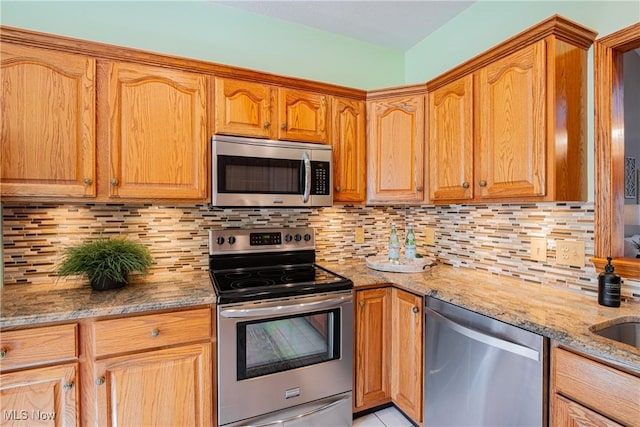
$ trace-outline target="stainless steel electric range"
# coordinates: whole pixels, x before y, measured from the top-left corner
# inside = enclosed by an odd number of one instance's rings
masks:
[[[280,229],[237,229],[211,230],[209,236],[210,274],[217,297],[217,358],[218,390],[217,397],[219,426],[257,426],[264,425],[309,426],[320,425],[351,426],[353,287],[352,281],[315,264],[315,234],[313,228],[284,228]]]

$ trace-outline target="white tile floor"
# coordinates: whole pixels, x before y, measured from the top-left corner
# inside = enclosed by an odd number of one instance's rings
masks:
[[[412,427],[413,425],[403,414],[394,407],[389,407],[353,420],[353,427]]]

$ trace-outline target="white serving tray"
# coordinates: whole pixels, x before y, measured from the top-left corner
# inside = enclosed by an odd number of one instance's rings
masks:
[[[370,256],[366,258],[366,264],[369,268],[381,271],[405,273],[415,273],[422,272],[435,265],[437,263],[434,259],[426,257],[411,259],[402,258],[397,262],[390,262],[387,256]]]

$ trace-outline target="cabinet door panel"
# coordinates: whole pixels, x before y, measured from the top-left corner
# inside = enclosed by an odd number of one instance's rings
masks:
[[[521,197],[545,195],[546,117],[545,103],[546,97],[545,75],[546,67],[545,41],[540,41],[492,63],[481,69],[477,74],[478,80],[478,103],[475,109],[479,124],[479,168],[476,185],[481,197]]]
[[[390,338],[390,304],[391,288],[383,288],[356,292],[356,325],[355,400],[354,404],[356,411],[373,407],[390,401]]]
[[[422,312],[423,302],[422,298],[405,291],[393,288],[392,293],[392,354],[393,364],[391,370],[391,396],[394,403],[415,421],[422,422],[422,354],[423,339]]]
[[[575,402],[569,400],[557,394],[553,396],[553,405],[550,423],[551,427],[564,427],[569,426],[592,427],[622,427],[622,425],[615,422]]]
[[[77,363],[57,366],[24,370],[0,375],[0,400],[2,404],[2,415],[0,421],[0,426],[71,426],[78,425],[78,389],[76,377]]]
[[[215,133],[264,138],[271,138],[273,128],[271,114],[272,88],[268,85],[229,79],[215,78]]]
[[[95,60],[83,56],[2,43],[0,49],[2,55],[0,81],[1,146],[0,189],[3,196],[96,196],[95,160]]]
[[[429,94],[429,141],[428,145],[429,155],[430,199],[434,201],[445,200],[468,200],[473,198],[473,143],[473,75],[468,75],[441,88]]]
[[[366,141],[366,105],[364,101],[357,101],[341,98],[333,98],[332,105],[333,130],[332,139],[334,166],[334,201],[343,202],[363,202],[366,196],[365,191],[366,179],[365,181],[366,165],[365,151]]]
[[[206,148],[208,140],[207,129],[206,99],[207,77],[193,73],[135,64],[107,63],[109,83],[109,126],[110,159],[109,196],[128,198],[159,198],[202,199],[206,197]]]
[[[298,90],[280,88],[278,91],[278,116],[279,120],[278,139],[287,140],[308,142],[329,143],[327,127],[328,108],[327,101],[327,96]]]
[[[382,101],[373,101],[369,103],[369,130],[367,152],[369,156],[367,176],[368,181],[367,192],[369,201],[391,202],[395,201],[408,202],[421,202],[424,198],[424,96],[413,96],[409,97],[399,97]]]
[[[98,425],[165,426],[212,426],[212,404],[211,355],[210,344],[198,344],[107,359],[95,363]]]

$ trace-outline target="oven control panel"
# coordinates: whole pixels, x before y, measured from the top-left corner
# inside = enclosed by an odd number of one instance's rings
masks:
[[[209,255],[231,253],[279,251],[298,250],[311,250],[315,249],[315,235],[313,227],[300,228],[264,229],[231,229],[209,230]]]

